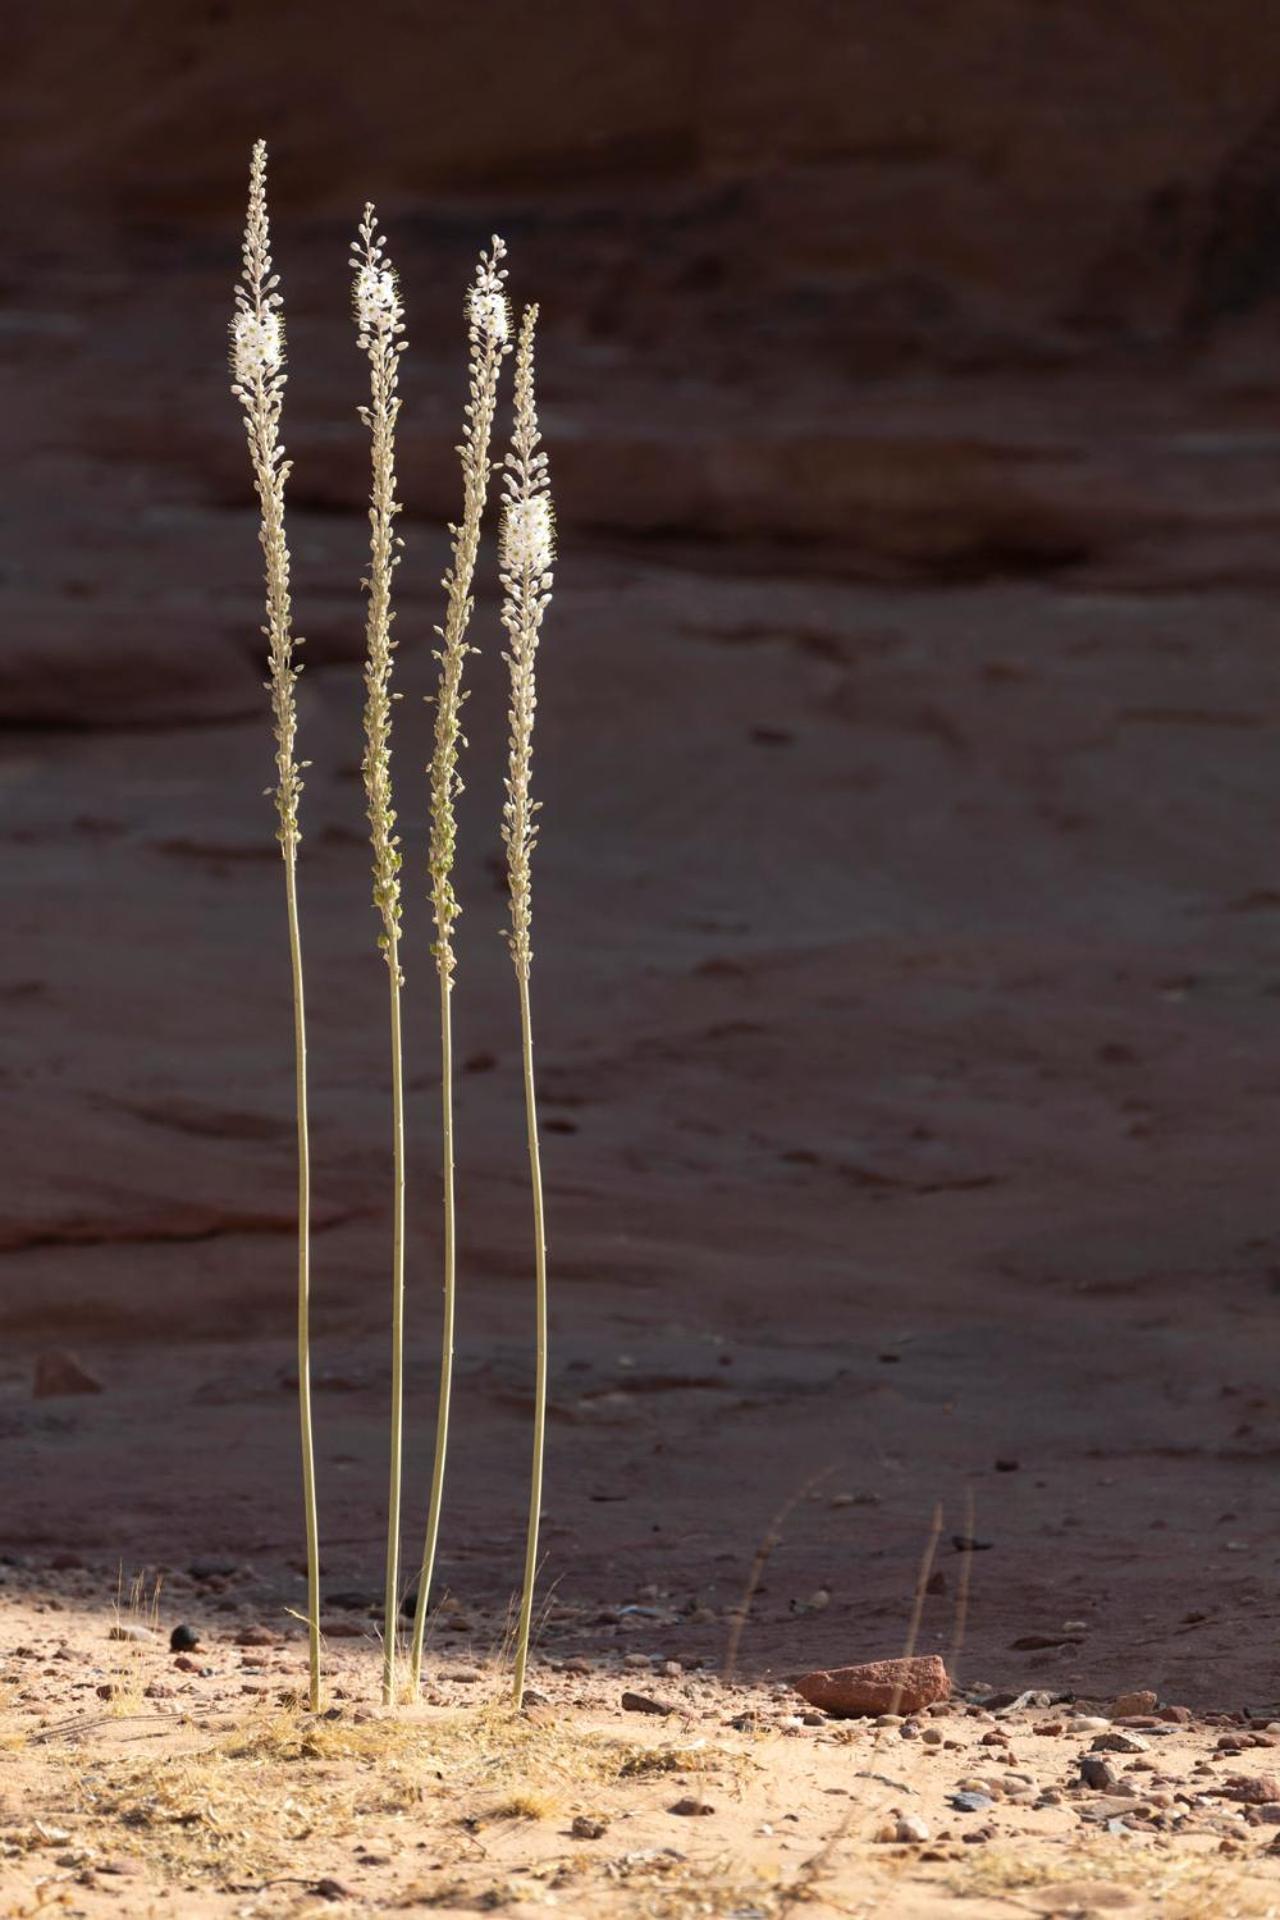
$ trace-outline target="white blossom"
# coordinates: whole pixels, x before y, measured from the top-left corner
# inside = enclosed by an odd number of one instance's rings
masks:
[[[506,296],[502,291],[478,286],[473,289],[469,297],[470,321],[477,331],[491,341],[497,343],[506,342],[510,329],[510,316]]]
[[[554,520],[551,500],[547,493],[505,500],[501,528],[501,562],[504,572],[513,575],[530,574],[541,575],[549,571],[552,565],[554,542]]]
[[[355,294],[357,317],[361,327],[374,330],[401,317],[401,308],[395,274],[392,268],[363,263],[357,275]]]
[[[233,324],[233,359],[236,380],[242,384],[252,384],[256,377],[277,373],[283,362],[283,337],[280,317],[273,311],[256,312],[247,308],[236,313]]]

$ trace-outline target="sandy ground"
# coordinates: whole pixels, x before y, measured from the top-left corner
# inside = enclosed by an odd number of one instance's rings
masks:
[[[391,1716],[374,1705],[380,1660],[373,1638],[344,1635],[327,1646],[328,1704],[319,1720],[300,1710],[306,1660],[298,1629],[274,1610],[251,1564],[171,1574],[116,1614],[89,1569],[10,1574],[0,1609],[0,1912],[220,1916],[487,1910],[658,1915],[720,1913],[761,1920],[792,1910],[908,1919],[956,1910],[980,1920],[1020,1914],[1218,1916],[1274,1914],[1280,1901],[1280,1783],[1271,1769],[1280,1726],[1172,1709],[1119,1712],[1149,1702],[1056,1702],[1052,1693],[958,1697],[917,1717],[837,1722],[809,1710],[788,1686],[730,1685],[706,1669],[664,1658],[651,1619],[632,1618],[628,1649],[582,1656],[583,1622],[554,1607],[544,1623],[534,1705],[512,1713],[503,1664],[488,1657],[496,1622],[448,1612],[438,1621],[423,1705]],[[196,1632],[199,1647],[175,1657],[166,1644],[171,1619]],[[1081,1759],[1108,1770],[1082,1785]]]

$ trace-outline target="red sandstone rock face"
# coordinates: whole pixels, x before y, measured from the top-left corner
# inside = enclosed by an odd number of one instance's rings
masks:
[[[564,545],[546,654],[542,951],[559,1263],[590,1372],[552,1435],[552,1481],[581,1474],[582,1422],[616,1418],[636,1478],[601,1486],[566,1570],[585,1597],[616,1601],[619,1573],[709,1592],[744,1545],[741,1486],[755,1486],[761,1526],[823,1458],[864,1456],[870,1387],[877,1446],[909,1468],[877,1479],[899,1546],[860,1565],[856,1601],[885,1611],[912,1589],[919,1523],[956,1456],[1053,1458],[1055,1500],[1088,1513],[1073,1552],[1108,1580],[1087,1668],[1093,1692],[1133,1683],[1129,1621],[1160,1606],[1143,1678],[1180,1701],[1246,1698],[1257,1655],[1227,1568],[1210,1567],[1191,1532],[1146,1533],[1177,1459],[1180,1499],[1209,1506],[1222,1437],[1214,1382],[1249,1379],[1274,1322],[1275,774],[1276,408],[1272,21],[1255,0],[1079,0],[1069,5],[632,0],[456,9],[424,39],[425,8],[67,3],[11,24],[7,294],[0,377],[9,454],[0,535],[4,860],[12,929],[4,978],[0,1322],[10,1345],[74,1339],[111,1392],[62,1407],[94,1444],[32,1448],[6,1482],[5,1534],[160,1560],[257,1541],[296,1545],[296,1427],[276,1370],[293,1318],[292,1048],[260,654],[261,574],[248,465],[224,357],[250,139],[266,134],[292,362],[286,410],[308,782],[302,871],[315,1082],[316,1319],[327,1373],[371,1379],[351,1419],[357,1470],[329,1481],[326,1531],[358,1542],[382,1456],[387,1176],[383,972],[371,948],[358,736],[367,453],[343,261],[365,195],[377,196],[405,282],[413,344],[405,377],[399,746],[408,857],[420,859],[429,667],[464,385],[461,289],[493,226],[512,243],[513,294],[543,301],[543,408]],[[489,861],[506,735],[491,555],[482,558],[461,883],[468,905],[466,1044],[501,1068],[467,1078],[468,1334],[476,1355],[508,1352],[528,1270],[527,1200],[511,1124],[510,977]],[[512,1379],[502,1365],[472,1375],[455,1500],[463,1552],[495,1605],[510,1593]],[[1012,1686],[1008,1648],[1042,1613],[1043,1513],[1002,1520],[1000,1582],[970,1620],[974,1662]],[[701,1325],[730,1333],[740,1412],[687,1381],[691,1297]],[[815,1589],[851,1550],[843,1508],[789,1549],[796,1593]],[[664,1453],[649,1460],[648,1396],[611,1390],[640,1316],[663,1399]],[[810,1616],[760,1611],[750,1647],[772,1667],[812,1660]],[[422,1165],[434,1152],[427,1030],[412,1049]],[[875,1389],[876,1353],[907,1325],[903,1394]],[[434,1217],[425,1191],[419,1340],[429,1355]],[[1231,1469],[1261,1489],[1271,1469],[1260,1433]],[[1146,1309],[1185,1330],[1153,1369]],[[412,937],[416,992],[431,992],[426,917]],[[1189,1587],[1214,1634],[1178,1637]],[[1201,358],[1141,350],[1211,331]],[[1118,1484],[1100,1507],[1091,1449],[1105,1451]],[[780,1421],[776,1327],[785,1320],[788,1402]],[[985,1389],[947,1412],[958,1369]]]
[[[950,1696],[950,1681],[940,1656],[930,1655],[904,1659],[890,1659],[807,1673],[793,1683],[797,1691],[813,1706],[836,1716],[875,1715],[892,1712],[910,1715]]]
[[[10,29],[11,101],[0,150],[31,208],[70,197],[107,220],[238,214],[248,144],[261,133],[272,141],[276,208],[329,216],[373,193],[391,214],[468,195],[507,209],[526,243],[547,219],[564,224],[547,258],[594,311],[629,308],[640,326],[689,306],[737,327],[756,358],[809,331],[853,365],[917,348],[1000,358],[1015,332],[1077,320],[1092,328],[1166,326],[1250,304],[1277,284],[1268,215],[1275,95],[1272,15],[1249,0],[1192,9],[1173,0],[1113,0],[1028,10],[1024,0],[978,0],[964,7],[799,0],[783,10],[765,0],[627,0],[608,6],[573,0],[554,15],[508,0],[442,14],[393,6],[211,4],[177,9],[146,0],[125,13],[70,0],[54,34],[37,8]],[[583,238],[594,260],[588,286],[575,273]]]

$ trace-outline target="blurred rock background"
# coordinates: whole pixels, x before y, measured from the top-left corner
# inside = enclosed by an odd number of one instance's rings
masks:
[[[430,656],[464,388],[463,287],[490,232],[509,241],[514,296],[542,303],[542,389],[563,545],[540,707],[537,983],[557,1304],[553,1550],[600,1596],[635,1578],[730,1585],[772,1511],[835,1453],[862,1534],[795,1546],[795,1592],[833,1585],[833,1613],[898,1621],[933,1499],[973,1487],[1003,1553],[974,1617],[980,1640],[1095,1602],[1118,1677],[1139,1615],[1151,1646],[1199,1583],[1222,1632],[1164,1643],[1165,1676],[1213,1692],[1232,1681],[1275,1528],[1264,1467],[1280,1421],[1264,1353],[1280,1256],[1273,1194],[1280,934],[1277,584],[1280,579],[1280,8],[1271,0],[555,0],[464,5],[53,0],[7,21],[1,229],[0,816],[6,875],[0,1297],[10,1536],[169,1551],[201,1486],[200,1542],[293,1539],[291,1034],[261,666],[254,505],[224,357],[250,143],[265,135],[292,359],[286,418],[297,618],[308,640],[304,873],[317,1184],[317,1316],[338,1411],[326,1414],[326,1529],[359,1558],[382,1465],[387,1174],[383,988],[366,879],[358,766],[366,455],[345,260],[363,201],[375,198],[403,277],[412,345],[403,382],[399,801],[408,847],[415,1473],[427,1471],[436,1285],[434,1032],[421,848]],[[504,693],[491,556],[482,563],[461,866],[464,1279],[458,1553],[498,1596],[511,1584],[528,1401],[527,1206],[496,842]],[[41,1424],[27,1407],[35,1351],[70,1336],[108,1390]],[[757,1625],[765,1650],[802,1638],[780,1586]],[[1242,1558],[1215,1559],[1223,1514]]]

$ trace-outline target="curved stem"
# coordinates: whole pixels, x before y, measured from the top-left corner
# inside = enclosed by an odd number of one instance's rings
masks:
[[[536,1272],[536,1374],[532,1472],[523,1588],[516,1649],[514,1692],[517,1707],[522,1703],[529,1648],[536,1577],[544,1463],[548,1365],[548,1315],[545,1222],[538,1133],[528,973],[521,969],[519,980],[526,1119],[532,1193]]]
[[[387,956],[390,986],[390,1017],[394,1175],[392,1306],[392,1341],[388,1531],[384,1616],[383,1704],[395,1704],[397,1638],[400,1600],[399,1581],[404,1379],[404,1252],[405,1186],[404,1112],[401,1025],[401,1000],[398,942],[393,935],[388,938]]]
[[[411,1657],[411,1686],[416,1697],[420,1682],[430,1590],[433,1579],[441,1513],[451,1397],[455,1316],[456,1274],[456,1230],[454,1176],[451,987],[447,971],[440,969],[442,1155],[444,1226],[444,1294],[440,1382],[434,1465],[425,1542],[418,1584]]]
[[[321,1704],[319,1550],[310,1370],[310,1173],[304,993],[296,881],[296,850],[286,843],[284,854],[294,1007],[298,1178],[298,1382],[307,1560],[310,1699],[312,1712],[318,1712]]]

